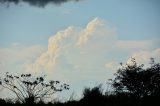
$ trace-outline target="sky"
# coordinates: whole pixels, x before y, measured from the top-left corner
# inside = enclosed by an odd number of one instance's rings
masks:
[[[134,57],[139,64],[148,63],[150,57],[155,57],[156,62],[160,62],[160,10],[160,0],[85,0],[69,0],[56,3],[55,2],[47,3],[34,3],[26,1],[27,2],[11,3],[7,0],[3,0],[7,2],[0,2],[0,72],[2,73],[9,72],[15,74],[23,73],[46,74],[49,79],[55,79],[70,84],[71,90],[64,95],[69,97],[73,91],[78,95],[85,86],[95,86],[96,84],[103,83],[105,84],[107,80],[114,77],[113,75],[119,67],[119,62],[130,63],[130,57]],[[0,96],[2,96],[1,92]]]

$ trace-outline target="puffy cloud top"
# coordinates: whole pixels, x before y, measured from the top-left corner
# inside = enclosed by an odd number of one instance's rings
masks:
[[[48,47],[47,51],[43,52],[39,57],[38,56],[34,63],[27,64],[26,66],[28,70],[32,70],[34,72],[54,72],[55,70],[58,72],[66,70],[82,72],[96,72],[99,70],[106,71],[106,69],[110,70],[114,69],[115,71],[117,66],[117,62],[121,62],[121,61],[117,59],[118,54],[122,56],[119,56],[124,58],[125,55],[126,57],[131,56],[131,52],[136,58],[138,56],[133,54],[133,52],[139,50],[144,51],[142,50],[147,50],[146,46],[148,47],[152,47],[152,43],[148,41],[142,40],[144,41],[133,41],[135,40],[130,41],[118,40],[115,34],[115,28],[106,23],[103,19],[97,18],[95,18],[89,22],[84,28],[79,27],[71,26],[63,30],[58,32],[54,35],[49,38],[48,43]],[[127,52],[123,54],[124,51]],[[147,55],[150,56],[152,55]]]
[[[110,40],[110,38],[114,39],[114,31],[113,29],[108,27],[103,20],[99,18],[95,18],[87,24],[85,28],[75,27],[76,26],[71,26],[62,31],[57,32],[56,34],[49,38],[48,45],[48,49],[46,52],[42,53],[42,55],[36,59],[35,63],[28,65],[28,68],[35,70],[54,70],[54,68],[60,66],[61,63],[65,64],[66,69],[68,68],[72,68],[73,70],[76,66],[76,68],[80,68],[84,67],[88,68],[85,63],[90,63],[87,65],[91,66],[94,60],[96,63],[95,56],[96,55],[98,55],[103,54],[105,51],[103,47],[110,45],[110,43],[108,43]],[[101,53],[97,53],[97,51],[101,51]],[[99,56],[97,56],[98,59]],[[99,58],[97,61],[99,60],[100,62]],[[105,41],[107,40],[108,42]],[[103,48],[98,48],[101,47]],[[81,58],[79,57],[82,56]],[[83,66],[81,65],[84,64]],[[98,43],[97,41],[98,39]]]

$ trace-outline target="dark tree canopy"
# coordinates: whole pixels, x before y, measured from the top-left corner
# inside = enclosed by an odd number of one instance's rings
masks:
[[[115,89],[116,93],[126,93],[132,96],[140,97],[153,96],[160,96],[160,65],[159,63],[155,63],[153,58],[151,58],[150,67],[149,67],[145,69],[142,67],[145,65],[137,65],[137,64],[134,58],[132,58],[132,63],[131,65],[127,64],[124,67],[121,63],[122,67],[122,68],[118,70],[116,74],[114,75],[116,76],[114,80],[113,81],[113,86]]]
[[[5,77],[0,80],[0,86],[9,90],[13,92],[17,97],[18,101],[23,102],[21,103],[28,102],[34,102],[38,101],[43,100],[46,98],[50,97],[52,95],[57,92],[61,92],[63,90],[67,90],[69,89],[69,85],[65,84],[62,84],[58,81],[49,80],[51,81],[45,81],[45,76],[36,77],[30,74],[21,74],[20,76],[16,76],[12,75],[7,72],[5,76]]]

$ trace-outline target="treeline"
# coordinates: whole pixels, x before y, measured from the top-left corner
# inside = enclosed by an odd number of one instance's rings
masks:
[[[40,101],[36,103],[22,103],[18,102],[18,101],[14,103],[10,101],[8,101],[1,99],[0,102],[0,106],[159,106],[160,104],[160,99],[159,101],[160,96],[149,96],[141,98],[130,96],[129,96],[126,94],[109,94],[109,96],[106,92],[106,94],[103,94],[100,87],[98,86],[91,89],[90,88],[86,88],[87,91],[83,91],[84,96],[79,100],[78,101],[74,100],[66,101],[68,102],[63,102],[63,103],[59,101],[60,102],[53,102],[45,103],[41,101]]]
[[[115,74],[115,78],[110,80],[109,80],[111,84],[113,91],[107,91],[104,93],[100,85],[92,88],[85,88],[83,92],[83,97],[79,100],[71,100],[64,102],[58,101],[60,102],[50,102],[46,103],[44,102],[45,98],[47,98],[48,95],[52,95],[57,92],[60,92],[64,90],[69,90],[69,85],[67,84],[63,84],[58,81],[55,81],[45,82],[45,77],[34,77],[30,74],[23,74],[20,76],[14,76],[7,73],[5,77],[1,78],[0,82],[1,86],[5,88],[9,88],[11,91],[17,95],[17,101],[14,102],[1,99],[0,100],[0,106],[11,106],[9,105],[16,106],[20,106],[22,105],[27,106],[31,105],[32,106],[82,106],[160,106],[160,63],[155,63],[153,58],[151,58],[150,66],[148,68],[144,68],[144,64],[138,65],[137,64],[134,58],[132,58],[132,63],[123,65],[121,62],[121,67]],[[16,85],[16,84],[20,84],[21,85]],[[17,81],[16,83],[14,82]]]

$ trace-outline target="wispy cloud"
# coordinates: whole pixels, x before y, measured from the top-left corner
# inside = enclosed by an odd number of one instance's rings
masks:
[[[0,48],[0,68],[1,72],[4,71],[2,72],[11,71],[22,71],[23,68],[21,66],[22,66],[22,64],[30,62],[38,56],[45,49],[44,46],[36,45],[29,47],[23,47],[18,45],[20,44],[16,43],[13,43],[13,46],[6,48]],[[19,68],[21,67],[21,69]],[[16,70],[17,69],[19,70]]]
[[[118,68],[120,66],[119,62],[113,61],[109,61],[111,62],[107,62],[105,65],[105,67],[107,70],[114,71],[115,72]]]
[[[147,49],[153,46],[152,44],[154,44],[150,41],[144,40],[119,40],[116,45],[117,45],[118,48],[125,49],[130,49],[128,48],[133,49]]]
[[[154,60],[158,62],[160,61],[160,48],[158,48],[151,51],[149,51],[145,50],[147,51],[142,51],[136,52],[132,54],[132,58],[135,58],[138,64],[143,64],[141,63],[146,64],[148,64],[150,60],[151,57],[156,59]],[[127,62],[129,64],[133,63],[131,62],[131,58],[129,58]]]

